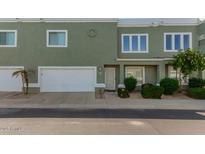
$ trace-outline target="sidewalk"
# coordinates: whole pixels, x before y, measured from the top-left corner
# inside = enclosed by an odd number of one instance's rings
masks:
[[[172,100],[168,99],[141,99],[133,98],[123,99],[116,97],[107,97],[103,99],[95,99],[93,93],[47,93],[31,94],[25,97],[19,96],[13,93],[0,93],[0,108],[51,108],[56,108],[63,109],[61,108],[70,109],[158,109],[193,110],[205,110],[205,100],[183,99],[176,99]]]

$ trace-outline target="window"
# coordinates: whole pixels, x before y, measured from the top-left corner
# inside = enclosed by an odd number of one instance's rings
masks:
[[[16,45],[17,39],[17,31],[15,30],[0,30],[0,47],[14,47],[18,46]]]
[[[122,52],[125,53],[144,53],[148,52],[148,34],[122,34]]]
[[[67,47],[67,30],[48,30],[47,33],[47,47]]]
[[[128,66],[130,67],[126,67],[125,70],[125,76],[128,77],[133,76],[136,80],[137,78],[137,84],[140,85],[144,83],[145,83],[145,68],[141,66]]]
[[[164,51],[167,52],[178,52],[180,50],[185,50],[189,48],[192,48],[192,37],[191,33],[164,33]]]
[[[180,75],[180,71],[178,69],[177,71],[173,69],[173,67],[169,65],[168,68],[168,77],[171,78],[177,79],[175,78],[179,79],[181,77],[182,84],[184,85],[188,83],[188,77],[186,78],[185,79],[182,73]]]

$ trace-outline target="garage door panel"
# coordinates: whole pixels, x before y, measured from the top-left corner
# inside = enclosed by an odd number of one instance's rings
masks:
[[[72,69],[66,68],[68,69],[42,69],[41,72],[41,91],[44,92],[67,92],[94,91],[95,81],[95,70],[93,69],[84,68],[78,69]]]
[[[8,91],[22,91],[22,83],[21,78],[20,76],[16,78],[17,77],[12,77],[12,73],[20,69],[8,69],[4,68],[6,69],[0,69],[0,91],[6,92],[6,91],[10,92]]]

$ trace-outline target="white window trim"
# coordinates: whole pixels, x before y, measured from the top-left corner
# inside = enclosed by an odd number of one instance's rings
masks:
[[[14,36],[15,41],[14,39],[14,45],[0,45],[0,47],[17,47],[17,30],[0,30],[0,32],[14,32],[15,38]]]
[[[143,77],[142,82],[144,83],[140,84],[137,83],[137,86],[139,86],[145,83],[145,66],[125,66],[125,78],[126,76],[128,67],[129,68],[133,68],[131,69],[138,68],[142,68],[143,70]]]
[[[149,51],[149,34],[145,33],[135,33],[137,34],[131,33],[133,34],[121,34],[121,49],[122,53],[148,53]],[[132,39],[131,41],[132,36],[138,36],[138,51],[128,50],[130,51],[124,51],[124,44],[123,37],[125,36],[129,36],[129,48],[132,49]],[[146,36],[146,49],[148,50],[144,51],[140,51],[139,48],[140,50],[140,36]]]
[[[67,30],[47,30],[46,37],[46,43],[47,47],[61,48],[66,48],[68,45],[68,34]],[[65,45],[49,45],[49,33],[51,32],[64,32],[65,34]]]
[[[170,32],[168,33],[164,33],[164,52],[177,52],[180,50],[174,50],[175,44],[174,36],[176,35],[180,35],[180,48],[183,49],[184,47],[183,35],[190,35],[190,41],[189,39],[190,48],[192,48],[192,33],[190,32]],[[172,37],[172,50],[167,50],[166,47],[166,35],[171,35]]]

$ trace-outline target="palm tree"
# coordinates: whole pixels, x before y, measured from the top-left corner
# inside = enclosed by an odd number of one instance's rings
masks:
[[[13,78],[15,75],[16,77],[16,78],[20,75],[21,76],[23,87],[22,85],[23,92],[24,94],[28,94],[28,85],[29,81],[28,76],[28,71],[24,70],[19,70],[12,73]],[[26,83],[26,88],[25,86]]]

